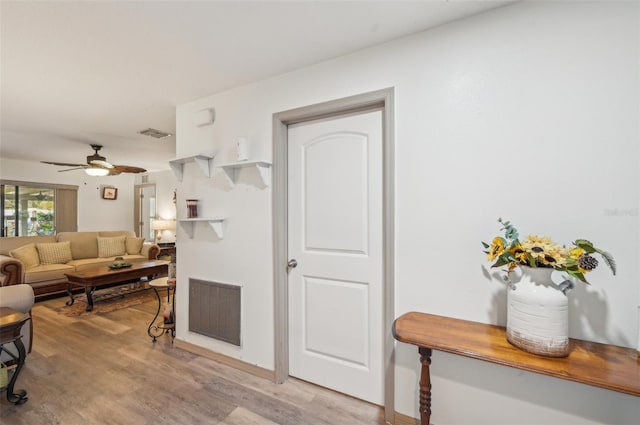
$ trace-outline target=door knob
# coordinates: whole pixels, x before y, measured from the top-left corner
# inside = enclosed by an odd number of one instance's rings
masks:
[[[288,261],[287,265],[289,269],[291,269],[296,268],[298,264],[297,261],[298,260],[292,259]]]

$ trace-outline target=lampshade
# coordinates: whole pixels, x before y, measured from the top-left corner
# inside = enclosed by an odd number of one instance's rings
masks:
[[[175,221],[173,220],[168,220],[156,219],[152,221],[151,226],[153,230],[171,230],[175,228]]]
[[[105,168],[97,167],[87,167],[89,168],[85,168],[85,171],[88,175],[93,176],[106,176],[109,172],[109,170]]]

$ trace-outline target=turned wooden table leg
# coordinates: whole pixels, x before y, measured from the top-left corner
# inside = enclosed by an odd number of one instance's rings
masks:
[[[421,425],[430,425],[431,407],[431,390],[430,369],[432,350],[429,348],[419,347],[420,360],[421,364],[421,374],[419,384],[419,398],[420,406],[419,408]]]
[[[86,287],[85,289],[85,293],[87,301],[87,306],[85,310],[85,311],[89,312],[93,310],[94,306],[94,304],[93,295],[96,289],[95,285],[90,287]]]

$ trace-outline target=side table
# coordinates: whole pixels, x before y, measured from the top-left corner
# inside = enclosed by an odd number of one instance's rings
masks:
[[[149,285],[154,291],[157,297],[158,303],[158,307],[155,316],[148,326],[148,334],[152,339],[154,343],[157,338],[166,333],[171,333],[172,341],[175,336],[175,283],[169,283],[167,277],[161,277],[150,281]],[[162,297],[160,293],[163,289],[167,289],[167,304],[171,304],[171,308],[172,308],[168,323],[165,317],[159,317],[162,306]]]
[[[14,386],[25,361],[26,355],[26,351],[22,341],[21,328],[30,319],[28,315],[14,310],[8,307],[0,307],[0,352],[4,351],[17,362],[17,366],[6,388],[8,401],[17,405],[24,404],[28,399],[26,390],[14,391]],[[18,351],[17,355],[6,348],[5,344],[13,343]]]
[[[171,246],[160,246],[160,250],[158,255],[156,256],[160,259],[162,257],[170,257],[170,262],[175,263],[176,261],[176,249],[175,245]]]

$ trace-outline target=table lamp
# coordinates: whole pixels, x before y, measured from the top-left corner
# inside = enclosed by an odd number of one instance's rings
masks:
[[[156,242],[159,242],[162,238],[162,232],[166,230],[171,230],[175,229],[175,220],[154,219],[151,224],[152,229],[156,232]]]

